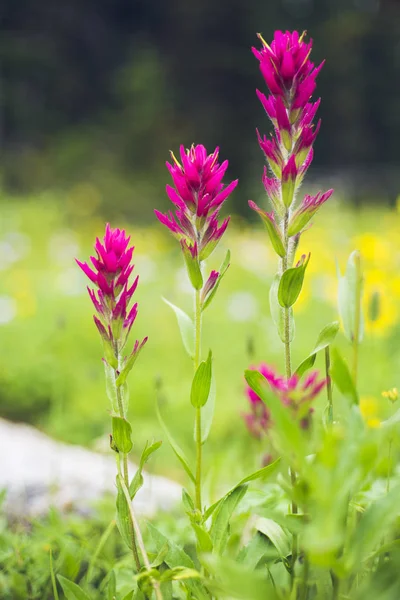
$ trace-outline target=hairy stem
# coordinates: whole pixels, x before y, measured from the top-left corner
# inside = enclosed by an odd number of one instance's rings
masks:
[[[284,332],[285,364],[285,369],[287,380],[291,377],[292,373],[291,364],[290,326],[290,308],[284,308]],[[283,230],[284,246],[286,251],[285,255],[282,259],[282,274],[288,267],[288,258],[287,260],[289,243],[288,236],[288,229],[289,213],[286,209],[283,225]],[[297,535],[293,534],[292,543],[292,584],[294,581],[294,567],[297,559],[298,551],[298,542]],[[296,484],[296,472],[290,467],[290,474],[292,486],[294,488]],[[292,500],[292,514],[298,514],[298,508],[296,502]]]
[[[133,507],[128,488],[125,482],[125,480],[119,468],[119,479],[121,487],[125,496],[126,501],[128,506],[130,517],[131,522],[135,533],[137,538],[137,542],[142,556],[145,567],[147,571],[151,571],[152,568],[146,551],[143,539],[141,532]],[[158,581],[151,577],[151,582],[157,599],[162,600],[163,598]]]
[[[132,547],[132,551],[137,571],[140,571],[141,565],[136,542],[135,530],[133,524],[134,523],[130,523],[130,531]],[[123,460],[123,474],[125,485],[129,491],[129,484],[130,486],[129,478],[128,455],[124,453],[122,454]],[[120,416],[125,419],[124,409],[123,405],[120,388],[116,384],[117,399]],[[119,468],[119,455],[117,455],[117,462]]]
[[[201,408],[196,408],[195,422],[196,440],[196,478],[195,485],[196,507],[202,513],[202,496],[201,492],[202,480],[202,443],[201,420]],[[195,344],[194,367],[194,371],[195,373],[200,363],[201,347],[201,309],[200,290],[196,290],[195,295]]]

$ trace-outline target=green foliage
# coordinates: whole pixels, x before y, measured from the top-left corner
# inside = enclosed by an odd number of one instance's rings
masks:
[[[131,437],[132,432],[132,428],[129,422],[124,418],[117,416],[113,416],[112,419],[113,441],[118,451],[127,454],[131,451],[133,445]]]
[[[339,330],[339,322],[335,321],[327,325],[321,330],[314,348],[310,354],[302,362],[296,369],[296,374],[300,377],[309,369],[313,367],[316,359],[317,353],[326,348],[333,343]]]
[[[285,308],[290,308],[296,301],[301,291],[303,284],[305,273],[310,257],[307,258],[307,259],[301,262],[298,266],[285,270],[280,278],[278,292],[278,300],[280,305]]]
[[[201,408],[205,406],[208,400],[210,394],[212,377],[212,354],[210,350],[206,361],[202,361],[196,371],[192,384],[190,397],[192,405],[196,408]]]

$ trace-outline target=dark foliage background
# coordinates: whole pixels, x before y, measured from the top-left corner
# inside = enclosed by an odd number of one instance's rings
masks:
[[[148,197],[162,197],[166,178],[164,163],[170,149],[201,142],[211,148],[219,144],[222,156],[230,159],[230,176],[241,178],[241,194],[234,195],[238,210],[246,204],[242,199],[258,192],[263,159],[255,138],[255,127],[266,132],[270,126],[256,97],[254,88],[264,86],[256,61],[250,51],[259,30],[269,40],[275,28],[307,30],[315,42],[314,59],[327,61],[319,80],[323,125],[317,144],[312,176],[338,178],[356,201],[376,199],[394,201],[398,193],[400,148],[398,141],[400,130],[400,3],[396,0],[103,0],[1,0],[0,70],[0,140],[2,151],[1,170],[5,189],[15,194],[50,188],[67,188],[87,181],[98,190],[108,211],[118,210],[135,217],[149,218]]]

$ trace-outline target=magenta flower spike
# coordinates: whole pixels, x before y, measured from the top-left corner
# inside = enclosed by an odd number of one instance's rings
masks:
[[[93,267],[76,259],[78,265],[97,289],[88,288],[88,292],[97,313],[94,317],[95,324],[103,339],[107,360],[118,368],[123,367],[120,363],[120,352],[124,347],[138,312],[138,306],[136,302],[129,308],[134,293],[138,283],[138,275],[130,284],[129,280],[134,267],[131,263],[134,247],[129,247],[130,238],[123,229],[112,229],[107,223],[103,243],[97,237],[95,245],[96,256],[89,257]],[[140,343],[136,341],[133,352],[128,359],[131,360],[135,357],[147,341],[147,337]]]
[[[326,385],[326,379],[319,379],[318,371],[313,371],[302,380],[294,373],[289,379],[279,375],[266,363],[262,363],[257,367],[251,367],[252,370],[256,370],[264,376],[268,383],[271,390],[291,412],[294,418],[298,420],[302,428],[307,429],[310,424],[311,415],[313,411],[311,404]],[[267,432],[272,423],[268,409],[258,395],[248,386],[246,388],[246,394],[250,402],[251,408],[250,414],[244,415],[245,421],[251,433],[254,435],[254,431],[262,431]]]
[[[266,190],[274,209],[277,223],[281,226],[283,238],[287,235],[284,230],[284,221],[288,221],[296,207],[296,193],[313,158],[313,145],[320,128],[320,120],[315,126],[314,121],[321,99],[314,102],[310,100],[316,88],[316,79],[324,63],[317,66],[310,59],[313,44],[312,40],[305,42],[305,33],[276,31],[272,41],[269,45],[260,34],[258,36],[262,44],[261,49],[252,48],[253,53],[259,62],[260,70],[270,93],[269,97],[257,89],[257,95],[274,128],[274,136],[270,139],[257,133],[259,144],[265,155],[266,160],[273,177],[264,174],[263,179]],[[289,238],[302,232],[292,227],[288,234]],[[313,206],[313,215],[323,202],[316,202]],[[291,243],[289,239],[285,239],[285,245],[288,253]],[[322,195],[326,202],[331,192]],[[296,225],[301,222],[297,217]]]
[[[214,249],[224,233],[229,222],[229,217],[223,220],[221,225],[218,220],[220,210],[223,204],[236,187],[239,180],[234,181],[227,185],[222,182],[228,167],[228,161],[218,162],[219,149],[217,147],[212,154],[207,154],[206,148],[202,145],[192,146],[189,150],[185,150],[183,146],[180,147],[180,163],[171,151],[173,163],[165,163],[171,175],[174,186],[166,185],[167,195],[175,206],[175,213],[163,214],[156,210],[154,211],[159,221],[167,227],[179,241],[184,242],[198,262],[206,259]]]

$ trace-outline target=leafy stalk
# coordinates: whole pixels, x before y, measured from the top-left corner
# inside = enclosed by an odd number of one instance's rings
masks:
[[[141,565],[137,547],[136,540],[135,532],[132,521],[129,526],[132,546],[132,551],[136,567],[138,572],[140,571]],[[129,478],[128,455],[125,453],[123,453],[123,474],[125,485],[129,490]],[[120,387],[116,385],[117,398],[119,413],[120,418],[125,418],[124,408],[122,400]],[[117,452],[117,463],[119,466],[119,455]]]
[[[285,370],[287,379],[291,378],[291,354],[290,331],[290,308],[286,307],[284,309],[284,328]],[[288,267],[287,259],[288,253],[288,229],[289,211],[286,210],[283,223],[283,234],[285,251],[285,255],[282,259],[282,274],[286,271]],[[297,559],[298,549],[298,542],[297,535],[293,533],[292,544],[292,583],[294,580],[294,567]],[[297,478],[294,469],[290,468],[290,472],[292,487],[295,487]],[[296,502],[292,500],[292,514],[298,514],[298,508]]]
[[[146,571],[150,572],[152,569],[146,550],[140,528],[133,508],[129,491],[125,482],[125,478],[121,472],[119,459],[117,458],[118,472],[119,481],[127,503],[129,511],[130,519],[135,534],[137,539],[137,543],[140,549]],[[156,596],[157,600],[163,600],[163,598],[158,581],[151,576],[150,580]],[[118,453],[117,457],[119,457]]]
[[[195,423],[196,439],[196,470],[195,485],[196,507],[201,513],[202,509],[202,497],[201,493],[202,477],[202,444],[201,421],[201,407],[196,407]],[[195,290],[195,321],[194,325],[195,329],[195,343],[194,366],[194,372],[196,372],[200,362],[201,348],[201,302],[200,290]]]

